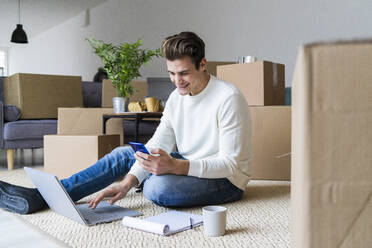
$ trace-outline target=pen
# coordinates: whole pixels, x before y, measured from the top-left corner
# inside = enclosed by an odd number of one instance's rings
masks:
[[[192,218],[190,216],[190,229],[192,229],[193,228],[192,223]]]

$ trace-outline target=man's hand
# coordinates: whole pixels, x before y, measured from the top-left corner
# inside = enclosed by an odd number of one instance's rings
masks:
[[[138,184],[138,181],[136,177],[132,175],[127,175],[124,180],[120,183],[116,185],[107,187],[101,192],[93,199],[89,201],[89,207],[94,210],[99,203],[101,201],[106,197],[111,197],[110,201],[109,202],[112,206],[116,201],[121,199],[124,198],[128,191],[133,187]]]
[[[147,171],[155,175],[171,174],[182,175],[187,175],[189,170],[189,161],[185,160],[181,160],[172,158],[171,156],[161,149],[150,150],[152,154],[156,154],[157,156],[152,155],[140,152],[135,152],[134,156],[140,163],[141,166]]]

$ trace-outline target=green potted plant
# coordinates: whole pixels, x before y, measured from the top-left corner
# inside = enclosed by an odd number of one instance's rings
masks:
[[[107,73],[108,76],[117,92],[117,97],[113,98],[114,113],[124,112],[127,105],[129,97],[134,93],[134,88],[132,84],[133,79],[141,76],[139,70],[143,64],[148,63],[154,56],[159,57],[161,53],[159,48],[155,50],[145,49],[141,49],[142,44],[142,40],[140,39],[133,43],[122,43],[117,46],[110,43],[106,43],[102,41],[91,38],[85,40],[87,40],[94,50],[95,54],[99,56],[104,65],[104,69]]]

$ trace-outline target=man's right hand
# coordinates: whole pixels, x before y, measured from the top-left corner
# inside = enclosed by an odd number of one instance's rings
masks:
[[[111,205],[115,203],[117,201],[125,197],[125,196],[131,188],[138,184],[138,181],[136,177],[132,175],[127,175],[124,180],[120,183],[116,185],[107,187],[94,198],[93,199],[89,201],[89,207],[94,210],[99,203],[101,201],[106,197],[110,197],[112,198],[108,201]]]

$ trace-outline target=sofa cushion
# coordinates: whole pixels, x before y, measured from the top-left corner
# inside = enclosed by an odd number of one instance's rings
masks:
[[[4,124],[4,140],[16,140],[37,139],[43,139],[43,135],[53,134],[57,134],[57,120],[53,119],[46,119],[42,120],[21,120],[13,122],[8,122]]]
[[[19,120],[21,113],[19,109],[15,106],[14,105],[6,104],[5,106],[4,104],[3,111],[4,119],[6,122],[15,121]]]
[[[83,81],[82,84],[83,99],[83,103],[84,107],[101,107],[102,89],[102,83],[98,82],[91,82]]]
[[[42,148],[43,146],[43,139],[29,139],[25,140],[5,140],[4,145],[4,149],[25,149]]]

